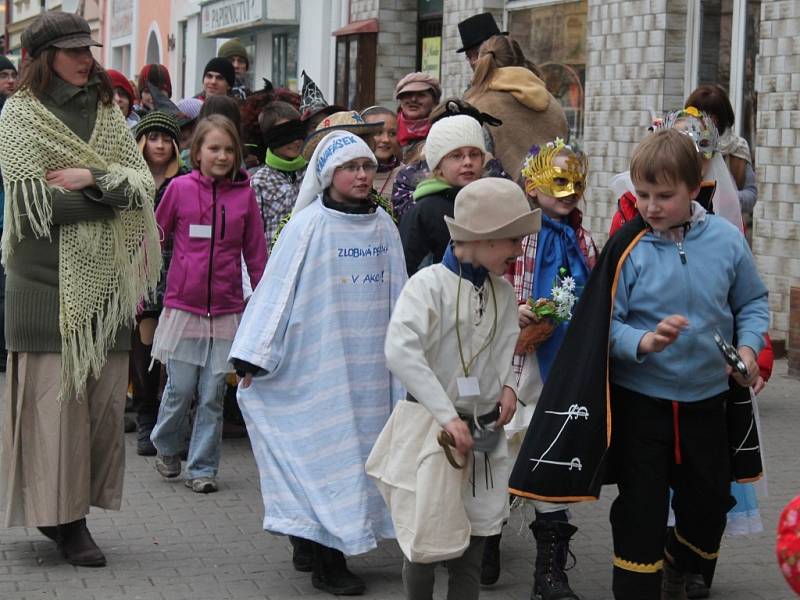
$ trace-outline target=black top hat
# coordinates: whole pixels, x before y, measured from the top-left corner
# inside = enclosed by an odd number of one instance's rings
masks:
[[[494,18],[491,13],[485,12],[470,17],[458,23],[458,28],[462,43],[462,47],[455,52],[462,53],[468,49],[479,45],[490,38],[496,35],[507,35],[509,32],[501,32]]]

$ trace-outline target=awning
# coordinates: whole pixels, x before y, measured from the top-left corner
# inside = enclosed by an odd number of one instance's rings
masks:
[[[332,35],[336,37],[348,35],[368,33],[377,33],[379,30],[379,26],[378,19],[373,18],[365,20],[353,22],[333,32]]]

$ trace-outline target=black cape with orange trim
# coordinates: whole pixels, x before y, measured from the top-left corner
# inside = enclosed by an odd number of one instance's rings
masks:
[[[571,322],[541,393],[532,420],[510,477],[509,490],[513,495],[553,502],[572,502],[598,499],[603,484],[614,480],[608,469],[612,405],[609,371],[609,333],[619,274],[625,259],[648,229],[642,217],[637,215],[608,240],[574,310]],[[732,384],[732,393],[728,405],[728,424],[735,480],[752,481],[761,475],[761,459],[749,390]]]

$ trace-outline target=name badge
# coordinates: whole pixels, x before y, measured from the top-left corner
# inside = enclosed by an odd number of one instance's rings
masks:
[[[458,377],[457,379],[458,393],[460,398],[471,398],[480,396],[480,389],[478,379],[472,375],[468,377]]]
[[[208,225],[190,224],[189,236],[192,238],[211,239],[212,235],[212,226]]]

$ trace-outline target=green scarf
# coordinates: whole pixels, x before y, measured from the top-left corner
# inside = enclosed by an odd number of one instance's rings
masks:
[[[413,199],[417,201],[424,197],[454,187],[442,179],[435,177],[430,178],[426,179],[419,183],[412,195]]]
[[[271,149],[267,149],[266,160],[266,165],[274,169],[286,172],[295,172],[306,167],[308,163],[302,155],[298,155],[295,159],[287,160],[280,157],[273,153]]]

